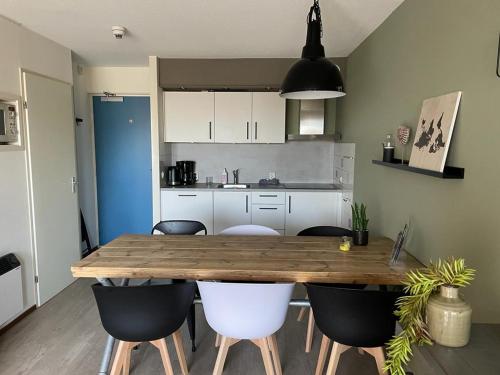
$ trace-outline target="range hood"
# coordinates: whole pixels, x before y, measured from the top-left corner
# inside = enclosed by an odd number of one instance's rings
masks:
[[[324,140],[333,141],[338,140],[335,131],[336,104],[335,100],[329,100],[315,99],[313,100],[304,100],[296,101],[291,106],[287,106],[287,111],[291,111],[291,115],[288,120],[287,133],[287,141],[294,141]]]

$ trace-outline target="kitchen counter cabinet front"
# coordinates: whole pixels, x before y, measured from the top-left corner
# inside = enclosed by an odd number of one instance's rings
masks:
[[[214,234],[213,217],[213,193],[209,191],[190,190],[185,189],[172,191],[161,190],[161,220],[191,220],[198,221],[204,224],[207,229],[208,234]]]
[[[285,234],[288,236],[296,235],[304,229],[315,226],[339,226],[341,192],[328,192],[312,191],[310,192],[286,192],[286,199],[285,222]]]

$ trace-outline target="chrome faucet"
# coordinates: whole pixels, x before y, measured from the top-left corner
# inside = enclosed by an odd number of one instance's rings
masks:
[[[233,175],[233,182],[234,184],[238,184],[239,182],[239,169],[237,169],[232,171]]]

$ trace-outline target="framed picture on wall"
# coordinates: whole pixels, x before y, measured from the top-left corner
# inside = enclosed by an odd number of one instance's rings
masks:
[[[462,93],[460,91],[424,100],[413,144],[409,165],[413,167],[441,172],[443,172],[447,156]]]

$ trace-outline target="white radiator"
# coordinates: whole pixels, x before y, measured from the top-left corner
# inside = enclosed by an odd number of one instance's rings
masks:
[[[0,326],[7,322],[21,313],[23,309],[23,293],[22,288],[21,265],[15,254],[8,254],[0,258]]]

